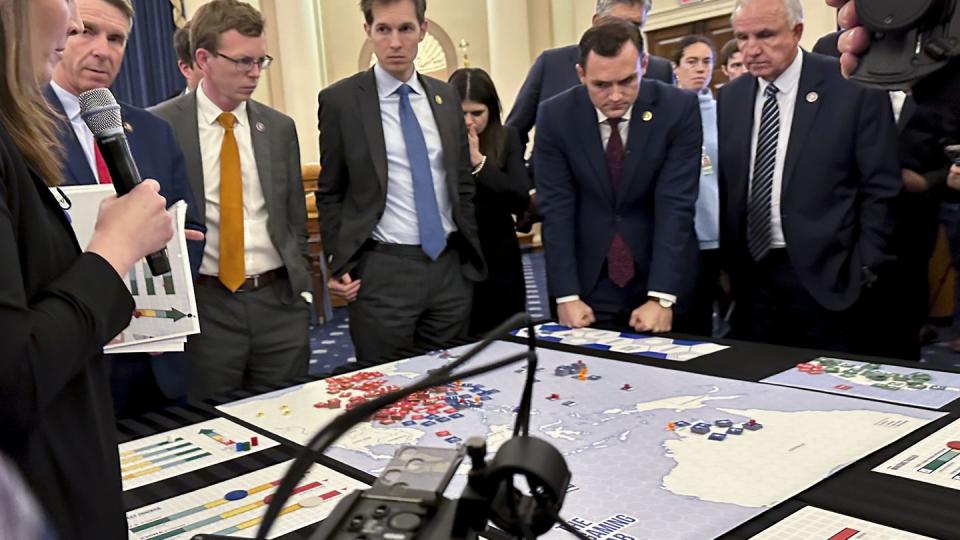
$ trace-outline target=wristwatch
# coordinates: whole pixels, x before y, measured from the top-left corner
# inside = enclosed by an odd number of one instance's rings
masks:
[[[663,308],[667,309],[671,309],[675,303],[667,299],[658,297],[651,297],[651,299],[654,299],[658,301],[659,305]]]

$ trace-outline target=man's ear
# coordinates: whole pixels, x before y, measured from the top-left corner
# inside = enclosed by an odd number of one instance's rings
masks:
[[[578,78],[582,84],[586,85],[586,82],[585,71],[581,66],[579,63],[576,66],[576,71]]]

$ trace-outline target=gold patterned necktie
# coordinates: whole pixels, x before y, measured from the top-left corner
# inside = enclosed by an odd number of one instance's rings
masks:
[[[224,128],[224,135],[220,153],[220,214],[219,279],[228,290],[234,292],[242,286],[245,280],[244,243],[244,225],[241,170],[238,145],[234,132],[236,117],[231,113],[222,113],[217,120]]]

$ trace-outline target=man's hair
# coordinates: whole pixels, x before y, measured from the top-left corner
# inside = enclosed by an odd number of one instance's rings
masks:
[[[700,43],[707,45],[710,50],[713,57],[716,58],[716,52],[714,44],[708,37],[701,35],[691,35],[685,37],[679,42],[672,59],[675,65],[679,66],[687,48],[695,44]]]
[[[191,20],[190,29],[190,37],[191,51],[195,51],[201,48],[217,53],[221,34],[234,30],[247,37],[258,37],[263,35],[265,24],[262,14],[249,4],[238,0],[213,0],[199,7]]]
[[[579,62],[581,67],[585,69],[588,55],[592,52],[604,57],[616,57],[627,42],[633,42],[641,56],[644,51],[643,38],[638,28],[629,22],[614,17],[603,17],[592,27],[584,33],[579,43],[580,58]]]
[[[779,0],[786,12],[789,26],[792,28],[798,24],[803,22],[804,18],[804,14],[803,7],[800,0]],[[731,17],[731,21],[735,18],[739,10],[743,7],[753,2],[755,0],[736,0]]]
[[[403,1],[412,1],[415,7],[416,15],[418,23],[422,25],[425,21],[426,4],[426,0],[360,0],[360,7],[367,25],[373,25],[373,8],[378,5],[385,5]]]
[[[184,26],[179,28],[174,32],[173,39],[173,44],[178,61],[188,66],[193,67],[195,62],[190,40],[190,31],[191,25],[189,20]]]
[[[602,17],[607,15],[612,10],[615,5],[621,5],[634,6],[638,4],[642,4],[645,11],[649,12],[652,8],[652,0],[597,0],[595,11],[595,14]]]
[[[128,0],[102,0],[106,3],[120,11],[128,20],[130,27],[133,26],[135,16],[135,12],[132,3]]]
[[[724,44],[720,51],[718,59],[718,65],[726,67],[730,59],[735,53],[739,52],[739,42],[735,39],[731,39]]]

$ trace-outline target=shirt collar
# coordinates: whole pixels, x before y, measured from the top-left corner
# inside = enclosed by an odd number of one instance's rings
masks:
[[[799,85],[799,82],[802,71],[803,59],[803,50],[798,48],[796,57],[789,67],[773,82],[778,89],[780,94],[785,95],[793,93]],[[771,83],[763,78],[758,78],[759,84],[759,95],[763,96],[766,89]]]
[[[608,121],[608,117],[603,114],[600,109],[595,107],[598,119],[598,123],[602,124]],[[629,124],[634,104],[632,104],[630,107],[621,118],[625,122]]]
[[[63,88],[55,82],[51,80],[50,84],[56,95],[62,104],[65,114],[69,120],[74,121],[80,116],[81,112],[79,98]]]
[[[400,81],[384,69],[377,63],[374,67],[374,71],[376,79],[379,97],[382,99],[394,95],[403,84],[408,84],[414,93],[425,96],[425,92],[419,80],[416,70],[407,81]]]
[[[236,126],[242,126],[247,125],[247,105],[246,100],[232,111],[223,111],[208,97],[204,88],[205,81],[201,81],[196,92],[198,108],[198,116],[202,122],[208,125],[218,124],[218,116],[224,112],[232,112],[236,119]]]

